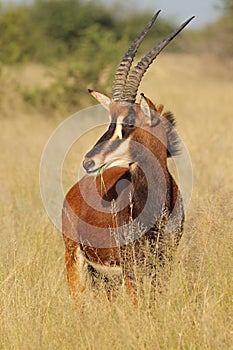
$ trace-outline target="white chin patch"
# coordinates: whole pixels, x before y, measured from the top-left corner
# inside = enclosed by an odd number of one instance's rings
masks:
[[[108,167],[106,168],[115,167],[124,167],[128,168],[129,166],[129,162],[126,161],[121,159],[118,159],[114,160],[106,166]]]
[[[128,167],[131,162],[131,158],[128,149],[129,151],[129,140],[125,140],[124,142],[111,153],[107,155],[105,159],[105,165],[106,163],[107,167],[120,166],[124,166]]]

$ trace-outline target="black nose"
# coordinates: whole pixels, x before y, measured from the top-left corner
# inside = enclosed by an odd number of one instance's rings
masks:
[[[93,160],[84,160],[83,162],[83,166],[84,168],[87,172],[92,168],[94,167],[95,163]]]

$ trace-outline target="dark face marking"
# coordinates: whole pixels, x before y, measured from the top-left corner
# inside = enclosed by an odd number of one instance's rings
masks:
[[[133,108],[134,107],[130,107],[129,112],[125,118],[123,120],[123,124],[129,127],[135,126],[136,118],[136,113]]]
[[[90,151],[86,154],[85,158],[93,159],[100,154],[102,161],[101,159],[100,165],[106,158],[109,154],[114,153],[129,136],[135,129],[136,119],[137,116],[132,106],[128,111],[128,114],[124,117],[118,116],[114,113],[112,114],[110,123],[107,131],[103,134]],[[96,159],[95,162],[96,164]]]
[[[103,155],[105,156],[110,153],[114,151],[116,149],[117,149],[124,140],[125,139],[116,139],[114,140],[110,143],[108,148],[106,150]]]
[[[132,131],[135,130],[136,118],[136,114],[133,108],[134,107],[131,107],[127,116],[123,119],[122,132],[122,138],[125,139],[129,136]]]
[[[110,140],[114,133],[116,128],[116,122],[114,122],[112,121],[109,126],[108,129],[101,137],[96,143],[93,147],[86,155],[87,158],[90,158],[96,155],[97,154],[99,154],[106,144],[107,141]]]

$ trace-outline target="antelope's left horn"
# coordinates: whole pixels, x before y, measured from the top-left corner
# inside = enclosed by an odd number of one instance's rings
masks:
[[[138,48],[146,35],[158,16],[161,11],[160,9],[152,18],[148,23],[143,30],[137,37],[124,56],[121,61],[116,72],[114,82],[112,88],[112,100],[115,102],[121,101],[122,97],[123,90],[128,76],[129,71],[136,53]]]
[[[142,78],[145,73],[150,65],[162,50],[168,45],[170,41],[178,35],[188,24],[195,16],[192,16],[187,20],[178,28],[165,39],[163,40],[150,51],[147,55],[142,58],[134,68],[127,81],[125,85],[125,88],[123,92],[122,99],[120,100],[128,102],[133,103],[134,103],[136,99],[137,92]]]

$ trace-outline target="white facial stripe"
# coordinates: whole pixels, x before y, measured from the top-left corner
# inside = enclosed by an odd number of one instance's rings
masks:
[[[117,123],[122,124],[125,117],[124,116],[121,116],[117,117]]]
[[[125,116],[119,116],[117,119],[115,131],[111,139],[113,140],[118,139],[116,138],[122,139],[122,125],[124,117]]]
[[[114,134],[120,138],[118,139],[122,139],[122,124],[117,123],[116,126],[115,133]]]

